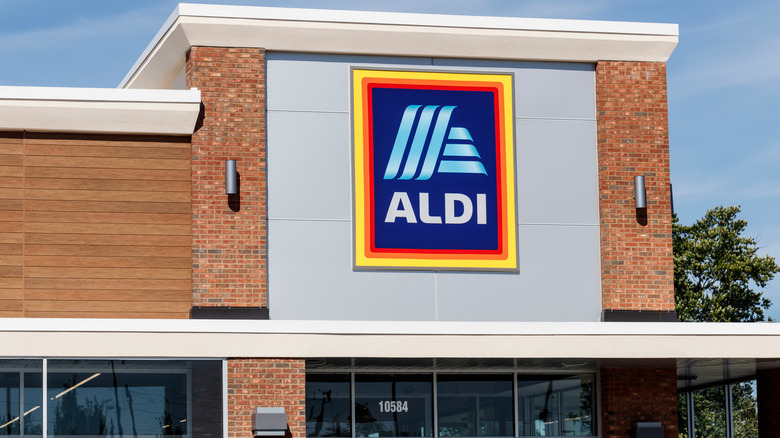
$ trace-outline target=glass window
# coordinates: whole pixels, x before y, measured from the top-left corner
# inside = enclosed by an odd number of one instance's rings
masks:
[[[734,384],[731,389],[732,397],[732,409],[734,433],[734,438],[758,438],[758,418],[757,405],[756,380]]]
[[[350,374],[308,374],[306,378],[306,432],[308,437],[351,437],[350,389]]]
[[[693,392],[694,416],[694,436],[697,438],[726,438],[727,434],[726,425],[726,395],[724,386],[718,386]]]
[[[215,361],[194,362],[184,361],[102,361],[50,360],[48,364],[47,384],[48,420],[47,428],[49,436],[156,436],[163,435],[186,436],[222,436],[222,392],[221,362]],[[197,391],[191,391],[193,379],[198,382]]]
[[[362,437],[432,437],[433,421],[432,386],[432,375],[397,374],[371,375],[356,374],[355,379],[355,436]]]
[[[0,360],[0,435],[42,436],[42,389],[41,385],[42,361],[38,360]]]
[[[448,375],[440,374],[437,378],[438,433],[442,437],[473,436],[514,436],[513,421],[512,376],[488,374],[484,375]]]
[[[678,393],[678,432],[679,438],[689,438],[688,429],[688,399],[686,393]]]
[[[590,436],[595,435],[595,425],[593,411],[593,375],[585,374],[570,376],[535,376],[531,377],[519,376],[517,392],[518,397],[519,427],[521,436]]]

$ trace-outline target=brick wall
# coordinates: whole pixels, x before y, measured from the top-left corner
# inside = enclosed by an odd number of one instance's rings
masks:
[[[241,48],[192,47],[187,55],[186,68],[187,87],[200,88],[204,107],[202,124],[192,137],[192,256],[193,306],[236,307],[267,307],[266,218],[265,81],[265,55],[263,49]],[[224,191],[224,161],[235,158],[240,180],[240,195],[228,197]]]
[[[228,359],[228,418],[229,437],[251,437],[251,414],[255,407],[285,407],[289,429],[287,437],[304,438],[305,434],[305,361],[293,359]]]
[[[668,132],[665,64],[636,62],[598,62],[596,70],[596,82],[599,183],[599,203],[601,226],[602,306],[603,310],[646,310],[669,311],[674,310]],[[647,207],[645,211],[635,209],[633,194],[634,176],[644,175],[646,183]]]
[[[605,368],[601,370],[601,396],[602,430],[600,436],[604,438],[629,438],[632,425],[637,422],[661,422],[665,430],[664,434],[665,438],[678,438],[677,376],[674,361],[670,361],[668,367],[652,368]]]
[[[771,369],[758,371],[757,382],[757,397],[759,428],[759,436],[764,437],[775,437],[780,436],[780,404],[780,369]]]

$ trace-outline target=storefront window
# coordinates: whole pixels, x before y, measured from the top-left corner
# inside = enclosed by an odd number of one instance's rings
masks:
[[[678,396],[678,434],[679,438],[689,438],[688,427],[688,398],[686,393],[679,393]]]
[[[754,438],[758,437],[758,413],[756,385],[756,380],[738,383],[731,386],[733,423],[734,431],[734,438]]]
[[[595,434],[593,407],[593,375],[576,375],[574,376],[538,376],[532,377],[518,376],[518,391],[519,427],[521,436],[591,436]]]
[[[201,436],[214,437],[222,435],[222,412],[221,363],[217,361],[194,361],[50,360],[48,364],[47,383],[47,432],[49,437],[66,436]]]
[[[756,380],[716,386],[681,393],[679,397],[679,414],[680,434],[681,438],[758,438],[758,404],[756,390]],[[693,418],[693,424],[689,424],[689,418]]]
[[[726,395],[724,386],[719,386],[700,390],[693,393],[695,433],[694,433],[695,438],[727,438],[726,421]]]
[[[356,437],[427,437],[432,436],[433,425],[432,374],[422,375],[404,374],[366,375],[356,374],[355,379],[355,417]]]
[[[350,391],[350,374],[309,374],[306,380],[306,432],[308,437],[351,437]]]
[[[480,436],[514,436],[513,424],[512,375],[439,375],[437,384],[438,420],[439,437]]]
[[[42,360],[0,360],[0,435],[35,436],[42,436],[42,391],[41,386]]]
[[[473,437],[556,436],[596,436],[595,391],[595,374],[529,376],[509,373],[470,373],[456,374],[452,372],[412,373],[372,373],[356,371],[337,373],[312,372],[306,375],[306,403],[307,437]]]

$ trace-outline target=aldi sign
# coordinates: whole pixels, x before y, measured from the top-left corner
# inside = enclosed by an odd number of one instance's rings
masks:
[[[353,100],[355,268],[366,268],[517,270],[516,229],[514,187],[514,155],[512,74],[461,73],[352,69]]]

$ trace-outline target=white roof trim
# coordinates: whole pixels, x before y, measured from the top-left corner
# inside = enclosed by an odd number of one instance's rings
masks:
[[[168,88],[183,66],[185,53],[191,46],[252,47],[263,48],[269,51],[283,51],[401,56],[482,58],[487,59],[593,62],[602,60],[647,61],[665,62],[678,42],[678,25],[670,24],[461,16],[257,7],[180,4],[166,22],[121,83],[120,88]]]
[[[389,358],[417,357],[464,358],[567,358],[597,359],[661,359],[684,358],[777,359],[780,355],[780,324],[621,323],[594,323],[588,322],[542,323],[413,322],[189,320],[0,319],[0,342],[4,346],[1,354],[6,357],[280,357],[296,358],[317,357],[358,357]]]
[[[188,135],[193,133],[200,110],[200,90],[144,90],[77,88],[31,87],[0,87],[0,131],[77,132],[96,133],[149,134]]]

